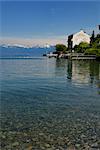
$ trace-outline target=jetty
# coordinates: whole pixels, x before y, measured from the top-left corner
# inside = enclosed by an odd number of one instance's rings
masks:
[[[50,53],[44,56],[47,56],[49,58],[53,58],[51,57],[58,58],[64,58],[74,60],[95,60],[96,59],[96,55],[86,55],[82,53],[71,53],[63,54],[57,55],[59,54],[57,54]]]
[[[49,58],[53,57],[57,58],[58,54],[55,54],[51,52],[45,55]]]
[[[90,55],[78,54],[72,54],[68,57],[70,57],[70,59],[75,60],[95,60],[96,59],[96,55]]]

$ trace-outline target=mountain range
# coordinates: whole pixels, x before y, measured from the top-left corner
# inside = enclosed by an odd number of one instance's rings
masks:
[[[11,57],[9,58],[16,57],[39,57],[44,55],[42,54],[48,53],[55,50],[55,47],[54,46],[46,45],[42,46],[44,47],[40,47],[39,45],[32,47],[27,47],[23,45],[13,44],[15,45],[6,44],[2,44],[4,45],[0,45],[0,58],[7,58]]]
[[[13,47],[20,48],[35,48],[33,47],[38,48],[49,48],[54,46],[48,44],[42,45],[29,46],[18,44],[1,44],[0,47],[9,48],[15,48]]]

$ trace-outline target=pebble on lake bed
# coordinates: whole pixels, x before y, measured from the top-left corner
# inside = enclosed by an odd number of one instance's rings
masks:
[[[14,146],[18,146],[19,144],[19,142],[15,142],[11,145],[14,147]]]

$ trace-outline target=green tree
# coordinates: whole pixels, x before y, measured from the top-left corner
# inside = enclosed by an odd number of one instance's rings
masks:
[[[93,42],[91,43],[91,47],[95,49],[100,49],[100,34],[98,34],[95,38]]]
[[[90,46],[90,48],[86,49],[85,54],[86,54],[93,55],[91,54],[98,56],[100,56],[100,34],[98,34],[91,43]]]
[[[85,53],[87,55],[93,55],[100,56],[100,49],[94,48],[90,48],[86,50]]]
[[[95,34],[93,29],[92,35],[90,39],[90,45],[94,42],[95,38]]]
[[[74,50],[78,53],[84,53],[86,49],[87,49],[91,46],[89,44],[85,42],[81,42],[79,45],[75,45],[74,48]]]
[[[54,47],[56,47],[56,52],[60,53],[61,52],[66,53],[67,49],[67,47],[63,44],[58,44]]]

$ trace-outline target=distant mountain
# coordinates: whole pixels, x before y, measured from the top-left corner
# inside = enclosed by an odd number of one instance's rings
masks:
[[[46,47],[47,46],[43,47],[38,47],[40,46],[33,47],[29,48],[31,47],[25,47],[21,45],[1,45],[0,48],[0,57],[3,58],[7,58],[11,57],[9,58],[16,57],[39,57],[44,55],[42,54],[48,53],[52,51],[52,53],[55,49],[55,47],[54,46]]]
[[[17,44],[1,44],[0,47],[9,48],[46,48],[55,47],[48,44],[42,45],[29,46]]]
[[[27,46],[16,44],[10,45],[12,44],[3,44],[1,45],[0,46],[0,47],[7,48],[29,48]]]

